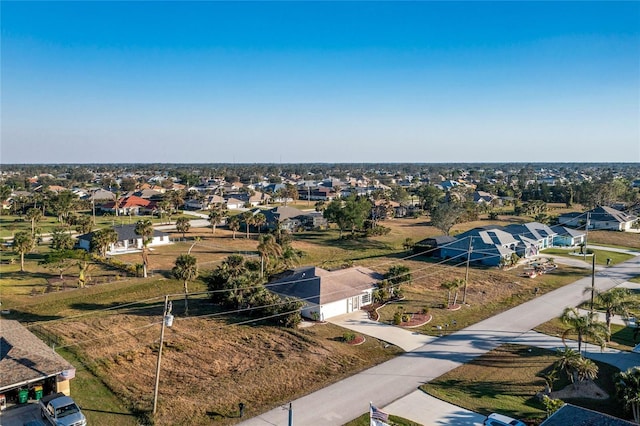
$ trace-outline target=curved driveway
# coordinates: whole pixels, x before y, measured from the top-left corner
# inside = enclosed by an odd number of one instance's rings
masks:
[[[417,387],[489,351],[502,344],[524,338],[527,332],[538,325],[560,315],[566,306],[575,306],[585,300],[583,289],[591,284],[591,277],[585,277],[575,282],[459,331],[426,344],[416,349],[308,395],[293,401],[293,419],[295,425],[341,425],[367,412],[369,401],[382,408],[413,393]],[[607,269],[596,275],[596,288],[600,290],[610,289],[639,274],[640,268],[640,256]],[[286,425],[288,421],[288,412],[279,407],[241,423],[247,426]],[[628,361],[640,366],[640,354],[631,354]],[[403,412],[393,412],[401,416]]]

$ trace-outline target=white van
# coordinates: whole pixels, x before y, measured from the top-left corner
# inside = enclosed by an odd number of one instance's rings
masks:
[[[523,422],[501,414],[495,413],[491,413],[484,422],[484,426],[527,426]]]

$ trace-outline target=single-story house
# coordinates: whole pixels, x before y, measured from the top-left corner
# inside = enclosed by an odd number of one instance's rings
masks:
[[[523,257],[528,257],[537,255],[540,251],[553,246],[553,239],[556,234],[549,226],[538,222],[531,222],[523,224],[511,224],[500,229],[507,232],[522,242],[517,251],[518,256]]]
[[[133,251],[141,250],[143,247],[143,238],[135,232],[136,224],[129,224],[125,225],[118,225],[113,227],[119,238],[115,244],[111,244],[107,252],[108,255],[113,255],[122,254]],[[154,229],[152,241],[147,244],[147,248],[171,243],[168,233]],[[89,251],[91,247],[91,240],[95,232],[92,232],[78,236],[78,247]]]
[[[0,319],[0,400],[4,400],[9,404],[18,402],[19,392],[23,388],[29,390],[29,398],[33,399],[35,395],[35,387],[40,385],[43,395],[58,392],[70,395],[70,380],[75,377],[75,368],[68,362],[16,320]]]
[[[327,227],[328,223],[321,213],[317,212],[304,212],[295,208],[287,206],[280,206],[269,209],[256,211],[254,214],[259,212],[265,215],[266,219],[266,227],[273,230],[278,228],[285,231],[293,232],[301,228],[310,229]]]
[[[517,253],[517,247],[523,243],[511,234],[502,230],[498,227],[487,227],[485,228],[476,228],[463,233],[456,236],[456,241],[450,243],[440,248],[440,256],[445,259],[454,259],[461,262],[466,260],[471,238],[471,253],[469,257],[470,261],[480,263],[489,266],[500,266],[502,259],[510,259],[513,253]]]
[[[104,212],[114,214],[118,210],[118,215],[138,215],[152,212],[156,206],[155,202],[133,195],[119,199],[116,206],[116,201],[112,201],[104,204],[99,208]]]
[[[281,296],[296,298],[306,302],[301,311],[302,316],[312,319],[326,320],[336,316],[352,312],[372,303],[373,298],[372,294],[378,282],[383,279],[382,275],[364,267],[354,267],[333,271],[329,271],[316,267],[302,267],[288,271],[279,278],[267,284],[269,290]]]
[[[577,247],[585,242],[586,235],[585,231],[564,227],[560,225],[555,225],[550,228],[557,234],[553,238],[553,245],[557,247]]]
[[[201,200],[195,198],[186,200],[184,204],[184,208],[190,210],[207,210],[214,206],[219,205],[223,205],[225,202],[224,198],[218,195],[207,195]]]
[[[573,212],[563,214],[559,216],[559,224],[577,228],[583,228],[587,225],[589,229],[594,229],[623,231],[627,231],[631,230],[634,223],[638,220],[637,216],[625,213],[607,206],[600,206],[583,213]]]
[[[421,240],[414,245],[413,250],[414,254],[418,254],[431,257],[442,257],[440,249],[444,246],[457,240],[452,236],[443,235],[441,236],[432,237]]]
[[[562,407],[542,422],[540,426],[564,426],[568,425],[575,426],[627,426],[636,425],[635,423],[585,408],[576,406],[569,404],[564,404]]]

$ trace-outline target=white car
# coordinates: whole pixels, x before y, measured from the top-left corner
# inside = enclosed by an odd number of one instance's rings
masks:
[[[484,426],[526,426],[526,424],[516,419],[500,414],[496,413],[491,413],[484,422]]]

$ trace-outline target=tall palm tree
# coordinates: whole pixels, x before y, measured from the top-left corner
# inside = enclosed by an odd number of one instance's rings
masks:
[[[261,233],[261,229],[264,224],[265,226],[266,220],[266,216],[262,213],[258,213],[254,215],[253,220],[253,224],[257,227],[259,234]]]
[[[211,224],[212,228],[212,234],[216,233],[215,232],[216,226],[222,221],[223,215],[223,211],[219,206],[215,206],[210,209],[208,219]]]
[[[25,215],[26,219],[30,221],[31,223],[31,235],[35,237],[35,225],[42,219],[43,215],[40,209],[34,208],[30,208],[26,213]]]
[[[246,238],[249,239],[249,236],[250,226],[254,224],[254,217],[253,212],[249,211],[244,211],[246,212],[242,213],[242,218],[245,224],[246,230]]]
[[[626,408],[631,410],[636,423],[640,424],[640,367],[633,367],[623,372],[621,372],[615,375],[616,397],[622,401]]]
[[[137,222],[135,228],[135,233],[142,237],[143,248],[142,252],[143,268],[143,277],[147,279],[148,266],[147,245],[151,242],[153,235],[154,231],[152,222],[148,219],[144,219]]]
[[[578,352],[580,352],[583,340],[588,338],[601,347],[605,347],[608,335],[606,325],[597,321],[594,313],[588,313],[581,316],[577,308],[566,308],[563,313],[560,319],[564,325],[569,327],[563,332],[562,337],[563,344],[566,346],[565,339],[569,334],[576,334],[578,338]]]
[[[172,273],[175,278],[183,281],[185,300],[185,315],[188,315],[188,282],[198,277],[198,271],[197,260],[194,256],[187,254],[182,254],[175,260],[175,265],[172,269]]]
[[[274,259],[276,260],[283,256],[283,248],[277,242],[275,238],[272,234],[267,234],[259,236],[259,243],[257,249],[261,256],[262,261],[268,265],[270,260]]]
[[[191,225],[189,219],[185,217],[179,217],[176,222],[176,229],[177,231],[182,233],[183,237],[183,239],[186,239],[185,235],[189,230]]]
[[[609,291],[596,293],[596,301],[601,308],[605,310],[605,321],[608,333],[607,337],[607,341],[610,341],[611,329],[611,320],[616,314],[626,316],[630,308],[632,308],[633,304],[629,297],[630,297],[630,293],[628,289],[624,288],[615,288]],[[585,290],[591,291],[591,287]]]
[[[228,226],[232,233],[233,238],[234,240],[236,236],[236,232],[239,230],[240,226],[240,221],[237,215],[233,215],[235,216],[230,217],[228,221]]]
[[[21,262],[21,267],[20,271],[23,272],[25,271],[24,266],[24,255],[29,252],[33,250],[35,246],[35,241],[32,235],[27,231],[19,231],[15,234],[12,245],[15,250],[20,254]]]

